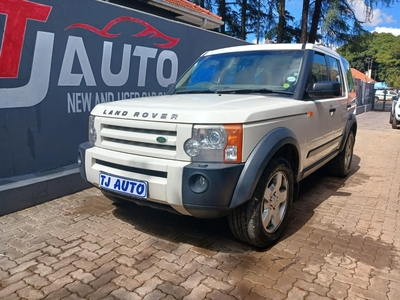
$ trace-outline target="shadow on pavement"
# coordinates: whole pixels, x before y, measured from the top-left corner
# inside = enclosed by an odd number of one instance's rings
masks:
[[[119,219],[130,224],[137,230],[172,243],[187,243],[199,248],[198,250],[233,253],[239,252],[248,253],[252,251],[268,251],[268,249],[256,249],[237,240],[230,231],[226,218],[212,219],[198,219],[140,206],[129,202],[118,202],[113,213]],[[351,180],[352,185],[356,184],[362,185],[369,177],[359,172],[360,157],[354,155],[350,175],[345,178],[332,177],[323,168],[301,181],[298,199],[294,202],[288,227],[281,241],[287,244],[306,224],[314,228],[312,218],[319,206],[331,197],[353,197],[352,193],[339,190]],[[315,226],[314,232],[327,239],[331,244],[331,253],[325,258],[331,260],[335,264],[351,264],[357,262],[362,262],[375,268],[380,269],[390,266],[390,260],[385,259],[393,249],[392,245],[355,232],[348,232],[345,225],[341,226],[336,223],[331,225]],[[318,248],[318,243],[311,240],[305,246]]]
[[[376,269],[396,268],[390,258],[392,253],[395,249],[392,244],[386,242],[375,236],[365,235],[370,229],[375,232],[375,228],[366,229],[365,224],[359,224],[366,221],[360,218],[362,210],[366,208],[366,199],[361,200],[360,207],[356,205],[357,200],[362,198],[355,193],[355,186],[363,186],[370,177],[360,172],[359,164],[360,158],[354,155],[350,175],[344,178],[332,177],[322,168],[302,181],[300,185],[299,197],[293,204],[290,223],[281,241],[292,238],[296,233],[300,232],[305,225],[314,229],[313,233],[320,237],[311,239],[308,246],[318,248],[324,238],[325,248],[329,246],[330,252],[324,260],[331,260],[331,264],[342,266],[358,263],[362,263]],[[319,213],[319,218],[312,220],[315,213],[328,198],[330,200],[329,207]],[[339,200],[336,207],[330,208],[335,199]],[[341,213],[340,217],[336,220],[333,212]],[[352,192],[346,189],[346,185],[351,185]],[[325,217],[324,212],[330,212]],[[349,200],[343,201],[342,197]],[[360,225],[360,230],[356,229]]]
[[[199,219],[142,206],[129,202],[115,202],[116,208],[112,213],[121,220],[132,225],[135,229],[170,242],[177,243],[187,243],[194,246],[214,251],[231,252],[241,251],[242,252],[252,250],[252,247],[237,241],[230,231],[227,218],[209,219]]]

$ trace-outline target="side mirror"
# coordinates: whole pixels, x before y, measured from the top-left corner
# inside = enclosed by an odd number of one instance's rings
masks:
[[[311,89],[308,88],[307,91],[308,95],[312,98],[324,98],[337,97],[341,95],[341,85],[339,82],[331,81],[320,81],[313,84]]]

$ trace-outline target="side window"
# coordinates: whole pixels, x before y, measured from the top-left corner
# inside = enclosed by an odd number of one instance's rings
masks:
[[[312,69],[309,80],[309,89],[312,89],[312,87],[315,82],[328,80],[328,72],[325,57],[324,55],[317,53],[315,53],[313,62]]]
[[[345,93],[344,86],[344,81],[343,83],[342,73],[340,69],[340,64],[338,60],[330,56],[327,56],[328,63],[330,71],[329,74],[330,75],[328,80],[339,82],[341,85],[341,96],[344,96],[344,91]]]
[[[341,56],[341,60],[344,67],[344,72],[346,76],[347,83],[349,91],[349,97],[354,98],[356,98],[356,90],[350,66],[348,62],[342,57]]]
[[[339,97],[343,97],[345,94],[345,83],[343,73],[340,66],[340,61],[331,56],[315,52],[314,56],[312,68],[308,83],[307,90],[312,91],[314,83],[321,81],[334,81],[340,83],[340,93]]]

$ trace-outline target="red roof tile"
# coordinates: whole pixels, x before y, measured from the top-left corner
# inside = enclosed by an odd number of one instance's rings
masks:
[[[206,9],[199,6],[187,0],[164,0],[164,2],[166,2],[182,7],[195,12],[207,15],[215,19],[222,20],[222,17],[219,16],[211,12]]]
[[[359,79],[363,82],[375,82],[375,80],[371,78],[368,77],[368,76],[361,72],[356,69],[352,68],[351,67],[351,71],[354,79],[355,78]]]

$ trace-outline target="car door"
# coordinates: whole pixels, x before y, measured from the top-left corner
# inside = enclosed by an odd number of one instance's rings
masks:
[[[328,80],[339,82],[341,87],[340,90],[340,95],[332,100],[334,104],[332,104],[335,109],[331,112],[332,116],[330,119],[331,125],[334,131],[333,135],[336,141],[340,137],[339,143],[340,145],[344,131],[345,125],[347,121],[349,113],[349,109],[351,108],[351,97],[348,97],[346,92],[344,71],[339,59],[326,54],[326,59],[327,59],[330,77]]]
[[[306,143],[306,167],[310,168],[321,163],[334,154],[338,150],[341,140],[341,128],[344,127],[343,122],[344,110],[347,104],[347,99],[343,95],[343,89],[339,97],[322,98],[315,98],[308,101],[309,109],[308,126],[309,132]],[[340,64],[336,59],[337,68],[330,67],[330,65],[334,66],[334,62],[323,53],[315,52],[312,66],[310,73],[308,88],[312,88],[314,83],[320,81],[335,81],[340,80],[343,85],[343,76],[340,69]],[[334,74],[336,70],[337,74]]]

